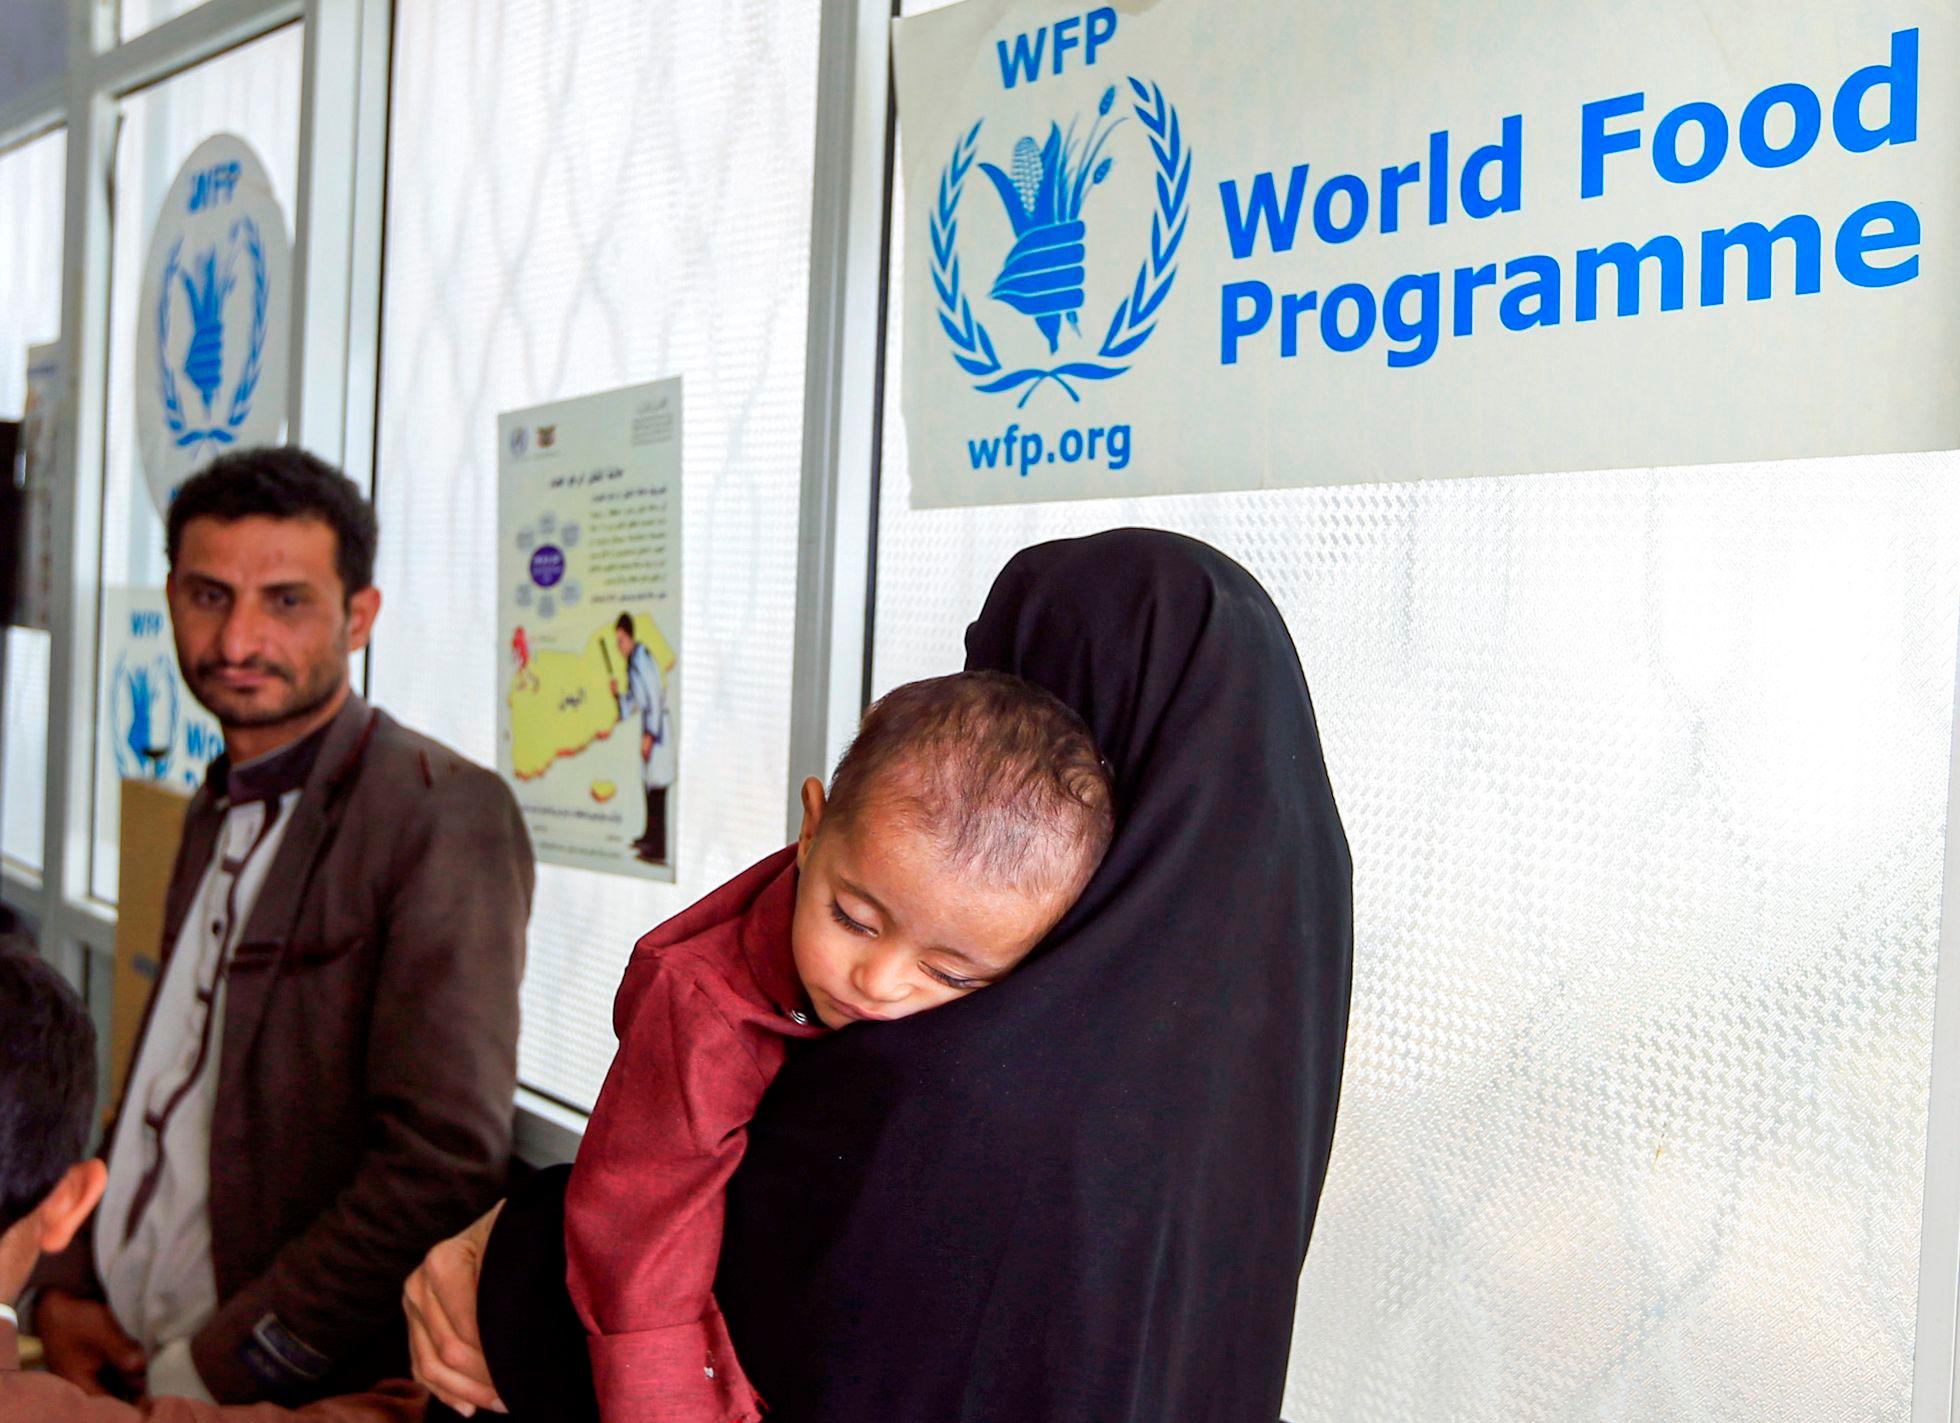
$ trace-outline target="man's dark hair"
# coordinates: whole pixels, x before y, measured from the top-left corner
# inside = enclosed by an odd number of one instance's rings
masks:
[[[629,612],[623,612],[616,621],[615,629],[626,633],[630,636],[636,636],[634,622],[632,616]]]
[[[49,965],[15,945],[0,940],[0,1059],[0,1233],[30,1215],[86,1152],[96,1100],[96,1034],[79,997]]]
[[[219,457],[183,485],[172,500],[167,517],[167,551],[170,567],[175,569],[185,528],[191,520],[208,517],[227,523],[253,516],[316,520],[327,525],[335,534],[337,571],[347,597],[371,586],[379,531],[373,508],[354,482],[323,459],[295,446],[265,446],[235,451]]]
[[[1115,829],[1112,779],[1084,722],[1069,706],[1032,683],[1000,672],[965,672],[902,685],[872,705],[832,778],[825,824],[851,825],[872,802],[908,815],[938,841],[951,860],[995,883],[1043,893],[1061,889],[1078,895],[1105,854]]]

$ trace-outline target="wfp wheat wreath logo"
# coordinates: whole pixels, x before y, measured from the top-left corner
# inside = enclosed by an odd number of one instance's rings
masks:
[[[1151,336],[1175,281],[1177,254],[1186,230],[1191,163],[1178,115],[1159,87],[1131,76],[1127,81],[1128,114],[1117,114],[1118,86],[1106,88],[1092,117],[1076,116],[1065,130],[1053,121],[1044,140],[1024,135],[1013,146],[1009,167],[978,163],[1011,226],[1014,242],[985,296],[1033,324],[1024,344],[1039,353],[1032,362],[1005,359],[965,289],[958,245],[961,204],[984,122],[977,122],[959,139],[941,176],[931,217],[932,269],[940,325],[951,344],[953,359],[983,394],[1020,393],[1019,406],[1050,381],[1078,403],[1080,382],[1109,380],[1123,374]],[[1088,221],[1096,193],[1127,158],[1109,151],[1111,139],[1132,119],[1148,137],[1156,197],[1147,244],[1127,294],[1120,299],[1097,341],[1083,329],[1089,257],[1118,246],[1122,237]]]
[[[270,304],[268,263],[258,223],[247,216],[231,223],[225,243],[211,245],[184,258],[182,238],[169,248],[156,307],[156,370],[159,404],[175,445],[185,450],[233,444],[250,416],[262,373]],[[243,339],[243,358],[232,381],[225,381],[227,339]],[[172,333],[180,306],[189,332],[179,357]],[[180,373],[190,398],[179,385]]]
[[[277,441],[285,420],[291,297],[290,247],[283,209],[255,152],[236,136],[219,134],[202,142],[177,172],[151,232],[139,294],[134,393],[137,444],[155,508],[165,514],[178,486],[225,450]]]

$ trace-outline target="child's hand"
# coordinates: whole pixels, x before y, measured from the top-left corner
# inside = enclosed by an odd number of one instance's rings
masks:
[[[435,1246],[404,1287],[404,1307],[408,1320],[414,1377],[465,1419],[481,1408],[500,1413],[508,1412],[492,1383],[477,1328],[476,1297],[484,1249],[504,1202],[499,1204],[459,1235]]]

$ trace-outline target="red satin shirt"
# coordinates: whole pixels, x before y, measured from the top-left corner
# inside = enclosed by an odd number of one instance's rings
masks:
[[[794,968],[791,940],[796,878],[793,846],[764,860],[638,941],[615,1003],[614,1025],[620,1043],[578,1153],[566,1196],[566,1238],[570,1295],[587,1330],[597,1394],[604,1423],[745,1423],[760,1418],[762,1405],[739,1365],[712,1291],[722,1238],[726,1185],[745,1149],[747,1124],[786,1055],[786,1039],[823,1033]]]

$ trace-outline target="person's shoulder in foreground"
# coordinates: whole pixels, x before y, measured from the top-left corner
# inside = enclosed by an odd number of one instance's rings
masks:
[[[908,1017],[951,1003],[1010,974],[1074,903],[1104,854],[1114,826],[1109,773],[1079,717],[1043,690],[1001,673],[965,673],[902,686],[874,705],[826,791],[814,777],[803,786],[805,818],[798,844],[767,859],[640,941],[615,1008],[621,1044],[580,1151],[567,1194],[568,1281],[590,1338],[595,1387],[606,1423],[723,1423],[760,1417],[761,1403],[743,1375],[710,1292],[721,1240],[722,1192],[744,1149],[747,1124],[794,1037]]]
[[[65,1248],[98,1202],[107,1175],[100,1160],[82,1160],[94,1107],[95,1032],[79,999],[47,964],[0,941],[0,1045],[0,1423],[289,1423],[418,1423],[428,1402],[421,1388],[405,1382],[389,1383],[368,1394],[326,1401],[295,1412],[268,1405],[224,1407],[168,1397],[134,1405],[84,1390],[54,1375],[21,1371],[16,1322],[9,1302],[19,1294],[41,1253]]]

